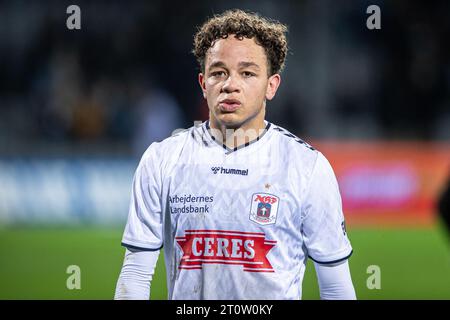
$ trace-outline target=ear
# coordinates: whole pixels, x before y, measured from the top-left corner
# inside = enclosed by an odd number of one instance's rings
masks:
[[[278,88],[280,84],[281,80],[281,76],[279,74],[275,74],[269,77],[266,91],[266,95],[265,95],[267,100],[272,100],[275,95]]]
[[[203,93],[203,96],[206,100],[206,91],[205,82],[205,78],[203,74],[204,73],[199,73],[198,76],[198,81]]]

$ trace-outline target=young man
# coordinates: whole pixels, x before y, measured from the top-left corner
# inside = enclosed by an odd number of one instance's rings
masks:
[[[232,10],[208,20],[195,36],[194,51],[202,69],[198,79],[210,111],[208,121],[150,146],[143,156],[134,178],[129,215],[122,242],[126,249],[124,263],[116,288],[115,299],[149,299],[150,283],[160,250],[164,246],[169,299],[301,299],[302,281],[308,256],[314,261],[322,299],[356,299],[347,260],[353,251],[346,234],[338,185],[330,165],[322,154],[286,130],[265,120],[266,101],[274,97],[279,86],[287,48],[284,25],[238,10]]]

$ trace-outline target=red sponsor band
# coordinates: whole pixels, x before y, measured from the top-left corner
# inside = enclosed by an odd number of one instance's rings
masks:
[[[176,241],[184,253],[180,262],[179,269],[200,269],[204,263],[239,265],[243,266],[244,271],[261,272],[275,272],[266,256],[269,251],[276,245],[276,241],[267,240],[264,233],[255,233],[235,231],[217,230],[187,230],[184,237],[176,237]]]

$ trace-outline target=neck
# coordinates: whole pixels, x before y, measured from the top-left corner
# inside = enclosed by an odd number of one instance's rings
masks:
[[[264,121],[264,112],[262,112],[252,119],[250,119],[243,123],[239,125],[232,125],[232,126],[222,123],[216,119],[210,114],[210,122],[211,134],[215,137],[217,141],[221,141],[224,145],[231,149],[233,149],[250,142],[258,138],[264,132],[266,125]]]

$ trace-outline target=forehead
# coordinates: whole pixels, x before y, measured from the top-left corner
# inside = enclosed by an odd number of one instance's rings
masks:
[[[263,47],[257,44],[254,39],[243,38],[242,40],[238,39],[233,35],[230,35],[226,38],[217,40],[211,48],[207,51],[206,55],[205,66],[206,68],[213,63],[220,61],[230,66],[237,65],[240,61],[252,62],[257,64],[262,68],[266,66],[267,62],[267,58]]]

